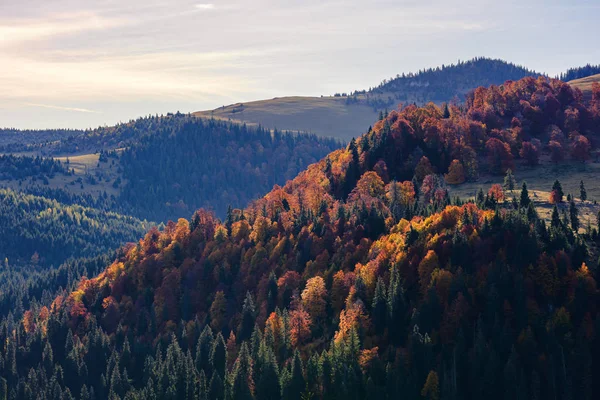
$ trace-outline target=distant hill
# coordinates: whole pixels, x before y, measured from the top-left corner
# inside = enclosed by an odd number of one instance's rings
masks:
[[[267,128],[309,132],[321,136],[338,138],[344,140],[348,140],[365,132],[370,124],[377,118],[377,111],[364,102],[349,103],[347,97],[325,96],[327,97],[285,97],[242,103],[238,103],[212,110],[193,113],[195,116],[247,123],[253,125],[261,125]]]
[[[379,86],[368,90],[358,90],[351,93],[343,93],[325,97],[285,97],[246,103],[238,103],[212,110],[198,112],[193,114],[202,117],[229,120],[261,125],[270,128],[311,132],[315,134],[349,140],[366,132],[369,126],[376,118],[380,111],[387,109],[392,110],[400,103],[413,103],[422,104],[432,101],[436,103],[448,102],[454,99],[463,100],[468,92],[477,87],[503,83],[508,80],[517,80],[527,76],[539,76],[538,72],[500,60],[484,58],[477,58],[469,61],[424,70],[414,73],[399,75],[393,78],[384,80]]]
[[[600,83],[600,73],[598,74],[574,80],[568,82],[570,85],[579,89],[583,92],[585,100],[591,99],[592,91],[592,83]]]
[[[113,127],[84,132],[79,135],[68,136],[65,140],[17,148],[30,153],[51,155],[55,158],[0,155],[0,186],[42,195],[60,201],[73,202],[127,214],[154,221],[163,221],[188,216],[199,207],[211,209],[220,217],[224,216],[229,205],[238,208],[269,191],[276,184],[283,184],[309,165],[342,146],[338,140],[306,134],[287,133],[215,120],[205,120],[182,114],[173,114],[167,116],[143,118]],[[349,117],[339,116],[340,121]]]

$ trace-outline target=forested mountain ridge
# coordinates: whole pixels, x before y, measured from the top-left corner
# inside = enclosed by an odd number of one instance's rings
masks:
[[[71,137],[66,141],[47,144],[42,152],[62,154],[64,149],[75,151],[83,149],[108,149],[118,146],[126,146],[117,150],[108,150],[93,154],[52,159],[45,157],[0,155],[0,184],[20,190],[71,203],[81,201],[88,205],[155,221],[165,221],[189,215],[201,207],[212,209],[218,216],[224,216],[228,206],[240,207],[269,191],[276,184],[282,184],[302,170],[328,153],[342,146],[338,141],[313,135],[282,132],[212,120],[203,120],[187,115],[178,114],[165,117],[142,118],[129,124],[115,127],[113,131],[88,132],[80,137]]]
[[[379,85],[373,88],[356,90],[349,93],[337,93],[333,96],[309,97],[285,97],[259,101],[235,104],[197,113],[194,115],[258,124],[272,128],[312,132],[322,136],[336,137],[347,141],[362,134],[379,112],[394,109],[398,103],[411,104],[411,103],[424,104],[432,101],[439,104],[455,100],[463,102],[468,92],[480,86],[499,85],[508,80],[517,80],[527,76],[540,76],[541,74],[523,67],[501,60],[485,58],[475,58],[468,61],[426,69],[413,73],[404,74],[385,80]]]
[[[294,177],[307,166],[341,146],[336,140],[316,137],[315,135],[297,134],[276,131],[271,132],[260,127],[253,128],[214,120],[204,120],[192,117],[182,117],[176,129],[167,124],[159,127],[122,152],[119,159],[119,164],[123,172],[124,183],[118,200],[133,214],[145,218],[162,221],[190,215],[195,210],[201,207],[213,210],[218,216],[225,216],[228,206],[239,207],[266,193],[276,184],[281,184]]]
[[[512,166],[513,159],[535,160],[529,151],[552,152],[553,141],[570,149],[572,157],[585,160],[598,133],[600,113],[600,87],[595,88],[591,106],[585,106],[568,84],[553,80],[528,78],[499,87],[477,89],[463,108],[409,107],[393,112],[375,124],[369,133],[336,151],[243,210],[232,210],[222,222],[203,210],[148,234],[136,245],[129,246],[116,261],[97,277],[83,281],[69,296],[57,298],[50,309],[33,307],[20,323],[1,322],[0,342],[5,344],[5,360],[0,366],[10,397],[30,398],[37,392],[49,396],[119,398],[301,399],[309,396],[324,398],[521,398],[591,399],[599,391],[600,355],[596,260],[590,257],[599,240],[596,227],[581,235],[575,228],[577,213],[562,219],[558,210],[549,225],[538,217],[525,185],[518,200],[504,202],[500,187],[468,204],[451,203],[439,173],[446,172],[448,182],[472,177],[482,167],[499,173]],[[472,156],[476,149],[486,154],[484,159]]]

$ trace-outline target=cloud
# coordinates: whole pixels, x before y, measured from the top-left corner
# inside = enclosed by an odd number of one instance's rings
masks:
[[[5,45],[17,45],[29,41],[42,40],[66,34],[72,34],[87,31],[104,30],[113,28],[123,25],[128,21],[117,17],[104,17],[92,12],[75,12],[73,13],[59,14],[37,19],[25,19],[21,18],[11,19],[0,19],[0,46]]]
[[[37,107],[52,109],[67,111],[86,113],[93,113],[100,114],[101,112],[88,109],[84,108],[66,107],[52,105],[33,103],[24,103],[22,104],[26,106]]]
[[[195,5],[196,8],[202,10],[211,10],[215,9],[215,8],[214,4],[210,3],[200,3]]]

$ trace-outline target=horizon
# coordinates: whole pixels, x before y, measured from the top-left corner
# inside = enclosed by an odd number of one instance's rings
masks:
[[[465,1],[451,7],[440,1],[427,5],[406,1],[401,2],[379,1],[367,5],[357,1],[301,2],[283,5],[268,1],[249,4],[239,1],[200,3],[196,1],[179,0],[173,5],[158,0],[143,3],[137,0],[124,5],[114,0],[85,3],[63,0],[49,4],[34,0],[27,0],[18,4],[0,4],[0,53],[4,61],[0,66],[0,81],[4,90],[0,96],[0,127],[23,129],[85,129],[112,125],[148,115],[207,110],[234,103],[288,96],[329,96],[335,93],[366,89],[394,76],[481,57],[501,59],[553,77],[571,68],[600,62],[600,50],[595,49],[592,41],[600,32],[597,22],[600,6],[583,0],[566,5],[536,1],[506,3]],[[576,13],[582,17],[570,21],[564,21],[564,13]],[[524,38],[526,46],[514,46]]]

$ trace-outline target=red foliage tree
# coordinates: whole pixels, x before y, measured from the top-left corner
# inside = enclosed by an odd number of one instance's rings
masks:
[[[585,163],[590,157],[591,145],[589,141],[585,136],[581,135],[577,135],[574,139],[571,145],[571,154],[574,159],[581,162]]]
[[[501,185],[499,184],[493,184],[489,190],[488,192],[488,196],[492,198],[492,197],[497,201],[504,201],[505,197],[504,191]]]
[[[551,140],[548,145],[548,148],[550,152],[550,155],[552,162],[557,163],[563,160],[564,158],[564,153],[562,145],[557,141],[553,140]]]
[[[486,143],[486,148],[489,167],[491,172],[495,174],[504,174],[508,168],[513,168],[513,158],[508,144],[503,142],[496,138],[491,138]]]
[[[522,147],[519,153],[520,157],[524,159],[527,165],[534,166],[539,164],[539,148],[532,143],[528,141],[522,143]]]

